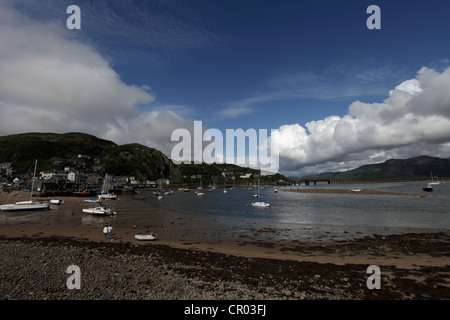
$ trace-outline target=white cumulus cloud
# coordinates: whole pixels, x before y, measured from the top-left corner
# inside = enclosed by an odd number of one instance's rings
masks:
[[[342,117],[336,116],[331,116],[319,121],[311,121],[302,126],[298,124],[285,125],[280,127],[280,154],[285,171],[293,174],[298,173],[302,174],[347,169],[371,162],[383,161],[389,158],[410,157],[428,153],[433,156],[450,157],[450,67],[442,72],[423,67],[417,74],[416,78],[405,81],[389,92],[388,98],[381,103],[365,103],[357,100],[348,107],[348,114]]]
[[[182,118],[175,113],[164,109],[142,112],[138,110],[140,106],[152,104],[155,100],[148,85],[140,86],[126,84],[103,57],[92,47],[77,40],[75,35],[65,27],[64,21],[40,21],[19,12],[4,3],[0,8],[0,85],[0,135],[28,132],[54,132],[61,133],[75,131],[90,133],[102,138],[110,139],[119,144],[137,142],[157,148],[170,155],[170,134],[176,128],[188,126],[190,122]]]

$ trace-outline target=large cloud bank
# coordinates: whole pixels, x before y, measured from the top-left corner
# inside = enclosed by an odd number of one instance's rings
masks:
[[[192,126],[192,124],[173,112],[164,110],[140,112],[139,107],[154,102],[155,98],[148,86],[140,87],[124,83],[110,65],[95,49],[76,40],[71,32],[65,28],[64,21],[44,22],[32,19],[7,6],[0,5],[0,78],[0,135],[28,132],[57,132],[61,133],[73,131],[85,132],[120,143],[139,142],[159,149],[170,155],[170,135],[173,130],[180,127]]]
[[[334,171],[352,168],[366,163],[383,161],[389,158],[405,158],[425,154],[444,157],[450,157],[450,67],[441,72],[424,67],[417,74],[416,78],[405,81],[389,92],[388,98],[383,103],[366,103],[359,101],[353,102],[348,109],[348,114],[343,117],[331,116],[319,121],[311,121],[302,126],[298,124],[280,126],[280,149],[281,163],[285,170],[293,174],[300,172],[304,174],[325,171]]]

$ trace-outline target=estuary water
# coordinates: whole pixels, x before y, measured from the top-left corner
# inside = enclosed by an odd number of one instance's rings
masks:
[[[290,225],[326,226],[388,228],[438,229],[443,230],[450,229],[450,183],[443,183],[434,186],[433,192],[425,192],[421,189],[426,186],[427,182],[410,182],[404,183],[333,185],[305,186],[299,188],[329,188],[334,189],[338,188],[347,189],[355,188],[410,193],[418,195],[366,195],[353,193],[343,194],[319,193],[300,193],[287,191],[298,187],[278,187],[278,192],[274,192],[274,187],[265,187],[260,190],[260,197],[272,205],[268,208],[259,208],[251,206],[251,202],[255,201],[254,195],[256,191],[252,188],[242,188],[228,189],[224,194],[224,189],[218,188],[210,193],[206,188],[202,190],[205,196],[197,196],[194,190],[187,192],[176,191],[171,195],[164,196],[160,201],[156,196],[147,197],[143,200],[155,206],[183,212],[258,222],[262,225],[269,225],[273,223],[280,223]]]

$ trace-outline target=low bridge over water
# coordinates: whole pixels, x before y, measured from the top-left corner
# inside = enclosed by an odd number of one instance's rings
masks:
[[[315,185],[338,184],[357,184],[380,183],[384,183],[407,182],[430,182],[430,178],[423,177],[425,178],[397,178],[363,179],[357,179],[339,180],[317,179],[318,180],[310,179],[301,179],[297,181],[299,184],[310,185]],[[435,182],[445,182],[449,181],[450,177],[441,177]]]

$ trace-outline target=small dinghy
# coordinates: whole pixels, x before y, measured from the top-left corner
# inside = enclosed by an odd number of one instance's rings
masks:
[[[141,234],[135,235],[135,237],[136,239],[142,241],[153,241],[157,239],[157,236],[153,233],[146,235],[139,235]]]
[[[55,205],[60,205],[64,204],[64,201],[63,200],[51,199],[50,202],[50,204]]]
[[[106,207],[94,207],[92,208],[88,208],[82,209],[83,212],[88,213],[94,215],[106,215],[104,216],[111,215],[116,215],[116,213],[113,209]]]

